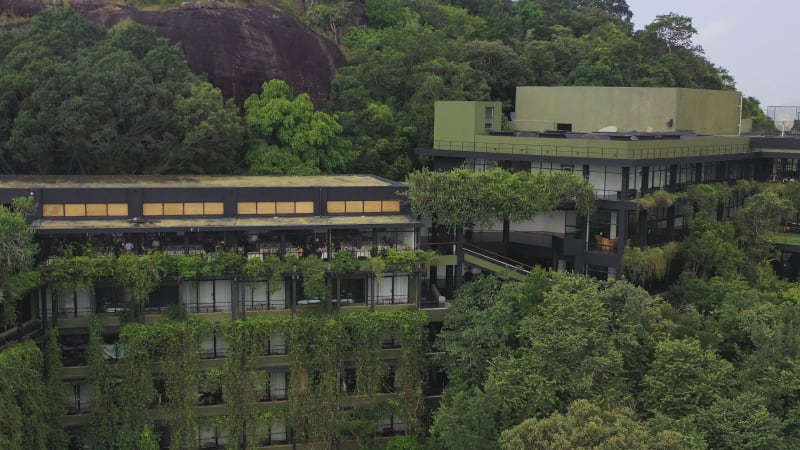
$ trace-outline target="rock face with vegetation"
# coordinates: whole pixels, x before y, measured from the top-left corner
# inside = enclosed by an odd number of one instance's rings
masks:
[[[221,7],[215,3],[200,2],[158,11],[145,11],[122,5],[111,5],[99,2],[77,2],[72,7],[80,14],[94,22],[110,27],[120,23],[135,22],[149,27],[159,36],[181,45],[188,63],[193,72],[206,75],[212,84],[221,89],[226,98],[235,98],[239,104],[250,95],[259,91],[264,81],[275,78],[286,80],[297,92],[307,92],[317,105],[329,98],[331,81],[337,67],[344,64],[344,59],[336,45],[311,31],[291,13],[264,6],[244,8]],[[32,16],[51,7],[43,2],[4,0],[0,4],[0,15],[19,17]]]

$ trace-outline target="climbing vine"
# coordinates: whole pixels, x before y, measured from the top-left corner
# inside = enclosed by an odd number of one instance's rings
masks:
[[[333,441],[336,413],[340,408],[339,382],[344,348],[348,345],[341,322],[331,317],[295,317],[289,322],[288,331],[291,361],[292,381],[289,387],[289,407],[288,422],[296,431],[298,438],[313,446],[319,443],[328,446]]]
[[[89,368],[89,380],[92,392],[92,407],[90,411],[88,436],[91,436],[92,449],[109,450],[116,448],[115,444],[119,429],[120,409],[114,400],[116,384],[104,355],[103,325],[94,315],[89,321],[89,342],[87,355]]]
[[[383,334],[387,332],[388,315],[382,313],[361,312],[340,316],[351,343],[356,374],[356,393],[372,397],[380,391],[382,379],[388,370],[388,365],[383,361],[381,351]]]
[[[421,323],[406,313],[357,313],[331,316],[253,317],[245,321],[224,321],[217,325],[202,320],[166,321],[151,324],[131,323],[123,326],[119,338],[125,362],[113,366],[104,356],[103,327],[96,317],[91,318],[88,354],[92,401],[88,432],[94,449],[151,448],[157,444],[149,410],[154,407],[171,432],[171,443],[177,448],[196,447],[197,428],[203,420],[197,416],[198,386],[223,386],[225,394],[225,413],[213,422],[224,430],[229,441],[251,448],[273,421],[281,420],[294,432],[293,436],[311,446],[329,447],[341,438],[369,441],[379,418],[387,414],[401,413],[414,433],[419,430],[417,416],[421,413],[422,351],[424,317]],[[98,279],[115,278],[133,290],[135,303],[141,305],[167,276],[178,276],[187,280],[210,276],[282,279],[288,274],[302,274],[306,296],[330,297],[326,278],[331,274],[348,274],[365,269],[379,276],[390,267],[394,270],[415,272],[436,262],[433,252],[389,250],[384,257],[374,257],[363,263],[347,252],[340,252],[329,263],[312,256],[302,259],[290,256],[284,261],[276,256],[250,261],[232,252],[210,259],[191,255],[173,256],[157,253],[111,257],[76,255],[57,258],[47,265],[46,280],[58,288],[89,289]],[[260,367],[268,339],[277,334],[288,338],[291,373],[286,408],[270,408],[266,412],[254,401],[269,388],[269,372]],[[387,398],[378,395],[389,368],[381,349],[382,338],[390,334],[399,338],[403,346],[397,368],[400,385],[397,393]],[[215,330],[226,338],[228,356],[221,367],[207,372],[200,369],[199,338]],[[346,361],[356,371],[356,394],[367,401],[352,408],[344,408],[347,394],[343,377]],[[152,375],[164,378],[164,392],[156,396]]]
[[[57,400],[63,397],[64,386],[61,377],[63,367],[57,329],[50,329],[45,346],[45,362],[44,379],[46,400],[43,406],[45,410],[44,418],[47,425],[47,433],[45,439],[47,449],[58,450],[67,449],[68,437],[65,431],[59,424],[65,412],[64,405]]]
[[[116,439],[117,448],[157,449],[158,445],[153,430],[153,422],[149,417],[148,410],[156,399],[156,392],[153,385],[152,362],[158,343],[151,339],[151,334],[145,325],[137,324],[131,324],[122,328],[119,340],[120,345],[124,350],[125,359],[124,372],[124,381],[117,385],[118,390],[120,427]]]
[[[401,341],[401,356],[397,373],[400,377],[399,402],[400,412],[408,427],[408,432],[413,436],[420,435],[422,428],[420,420],[423,406],[422,397],[423,369],[424,365],[425,339],[424,329],[427,323],[427,315],[421,311],[400,311],[394,317],[393,330]]]
[[[49,391],[42,376],[43,366],[43,354],[32,340],[10,345],[0,353],[0,377],[3,381],[0,385],[0,448],[9,449],[64,448],[65,442],[52,441],[53,437],[64,436],[55,429],[60,425],[60,420],[52,421],[52,415],[61,405],[62,394],[54,398],[49,396]],[[49,447],[52,442],[56,447]]]
[[[269,388],[268,372],[257,370],[257,359],[265,353],[265,345],[269,336],[277,327],[270,326],[276,321],[260,319],[256,321],[228,321],[220,325],[229,347],[226,361],[220,372],[220,382],[226,387],[225,412],[221,425],[225,428],[228,440],[234,443],[244,443],[246,436],[260,436],[266,429],[254,401],[264,396]],[[251,440],[247,441],[247,448],[252,448],[258,443]]]
[[[136,304],[141,305],[145,304],[148,300],[151,293],[157,289],[166,275],[168,270],[168,257],[162,253],[158,252],[142,255],[122,255],[117,259],[114,272],[114,278],[118,280],[122,285],[132,289],[133,299]]]
[[[178,448],[188,448],[196,445],[196,432],[198,421],[196,409],[198,398],[198,387],[201,377],[199,367],[200,351],[199,344],[201,336],[212,332],[213,324],[195,319],[191,319],[181,322],[167,321],[156,327],[146,327],[154,330],[154,340],[159,347],[158,354],[165,387],[165,396],[162,408],[165,412],[166,420],[171,432],[170,443]]]

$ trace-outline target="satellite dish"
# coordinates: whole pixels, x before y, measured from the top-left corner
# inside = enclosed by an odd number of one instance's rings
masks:
[[[791,114],[787,113],[782,113],[775,116],[774,123],[776,128],[780,130],[781,132],[780,136],[785,136],[785,132],[791,130],[794,126],[795,119]]]
[[[614,133],[618,132],[618,128],[613,125],[609,125],[611,126],[606,126],[602,128],[601,128],[596,132],[601,133]]]

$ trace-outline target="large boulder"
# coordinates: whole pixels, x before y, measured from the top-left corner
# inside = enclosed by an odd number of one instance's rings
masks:
[[[315,104],[319,105],[329,97],[332,79],[337,67],[346,62],[336,45],[311,31],[292,14],[267,7],[230,8],[215,0],[185,2],[180,8],[157,11],[142,11],[128,6],[105,3],[94,3],[90,0],[72,0],[72,5],[79,13],[94,22],[110,27],[122,22],[135,22],[152,28],[156,34],[182,46],[190,67],[195,73],[206,74],[210,82],[221,89],[226,97],[233,97],[240,103],[251,94],[259,92],[263,82],[277,77],[288,82],[297,92],[308,92]],[[0,0],[0,11],[19,17],[29,16],[52,7],[41,0]]]

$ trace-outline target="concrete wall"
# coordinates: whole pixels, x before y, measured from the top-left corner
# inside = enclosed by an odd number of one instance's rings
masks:
[[[516,118],[514,123],[520,131],[542,131],[546,129],[555,129],[557,123],[571,123],[573,132],[594,132],[606,126],[614,125],[621,131],[628,131],[632,130],[645,131],[650,127],[653,131],[672,131],[665,123],[676,114],[676,90],[672,88],[589,87],[518,87],[516,93]]]
[[[734,91],[722,91],[691,89],[677,89],[677,104],[675,122],[675,128],[692,130],[700,134],[727,135],[737,135],[739,131],[739,124],[741,100],[741,93]]]
[[[676,88],[600,87],[535,87],[517,87],[515,126],[522,131],[542,131],[548,129],[556,129],[557,123],[570,123],[575,132],[592,132],[609,125],[615,126],[621,131],[661,131],[692,130],[702,134],[729,135],[738,134],[741,96],[740,92]]]
[[[463,142],[461,141],[472,142],[476,134],[485,134],[489,131],[500,131],[502,124],[502,102],[451,101],[436,101],[434,115],[434,141]],[[492,130],[485,130],[485,110],[488,106],[494,108],[494,117]]]

